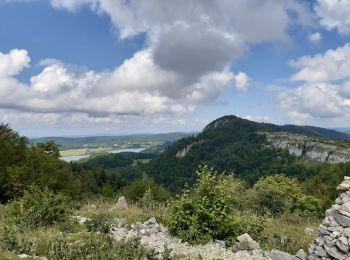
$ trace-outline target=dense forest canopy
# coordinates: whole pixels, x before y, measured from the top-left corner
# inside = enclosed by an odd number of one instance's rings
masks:
[[[157,158],[151,161],[147,169],[147,174],[168,187],[172,190],[175,190],[187,183],[192,184],[195,179],[194,173],[198,165],[209,165],[220,171],[225,171],[228,173],[233,173],[238,177],[246,181],[249,185],[253,185],[259,178],[273,174],[284,173],[290,176],[297,177],[300,181],[304,181],[316,175],[322,167],[327,167],[320,164],[304,162],[305,160],[289,154],[287,150],[276,149],[269,147],[265,136],[258,133],[259,131],[278,132],[287,132],[306,135],[311,137],[327,139],[344,140],[348,138],[348,135],[331,130],[320,128],[305,126],[300,126],[291,125],[279,126],[271,124],[257,123],[234,116],[226,116],[216,120],[211,123],[198,135],[182,139],[170,147]],[[185,147],[191,147],[185,156],[181,157],[176,156],[177,152],[187,148]]]

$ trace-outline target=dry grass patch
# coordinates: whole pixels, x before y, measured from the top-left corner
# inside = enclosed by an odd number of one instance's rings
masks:
[[[81,216],[91,218],[95,217],[98,215],[110,215],[112,219],[119,218],[123,218],[126,220],[125,224],[130,224],[136,222],[143,222],[155,216],[158,219],[163,219],[166,209],[164,206],[159,206],[151,209],[147,208],[141,207],[135,203],[130,203],[127,209],[116,209],[116,199],[105,199],[103,200],[93,200],[89,202],[89,203],[73,213],[76,216]]]
[[[290,253],[294,254],[300,249],[304,249],[305,251],[308,249],[309,245],[315,238],[317,233],[318,225],[320,224],[320,220],[316,220],[304,218],[296,215],[288,214],[277,218],[266,218],[265,223],[265,227],[263,233],[263,238],[260,244],[263,248],[267,250],[276,249]],[[315,231],[312,235],[308,235],[304,233],[305,228],[311,228]]]

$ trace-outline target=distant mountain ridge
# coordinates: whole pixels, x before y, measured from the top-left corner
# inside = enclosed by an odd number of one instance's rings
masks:
[[[193,133],[172,132],[174,133],[149,134],[136,134],[132,135],[110,136],[101,136],[79,137],[51,137],[33,138],[28,141],[34,144],[48,141],[53,140],[56,144],[60,145],[60,148],[63,149],[80,148],[87,144],[92,145],[100,145],[111,146],[115,143],[134,141],[139,142],[161,142],[174,141],[187,136],[193,135]]]
[[[350,127],[342,127],[340,128],[334,128],[334,130],[344,133],[349,134],[350,136]]]
[[[147,174],[155,178],[159,182],[173,189],[175,189],[185,183],[192,184],[195,178],[195,173],[197,166],[205,164],[211,166],[220,171],[231,172],[246,180],[249,183],[254,183],[260,177],[283,172],[291,176],[297,176],[302,179],[315,174],[315,172],[309,172],[303,161],[304,159],[288,152],[288,149],[279,149],[271,145],[265,134],[261,134],[261,132],[274,133],[288,133],[296,135],[304,136],[310,139],[309,143],[315,140],[322,142],[330,142],[335,145],[342,144],[350,147],[350,135],[329,129],[311,126],[285,125],[281,126],[268,123],[259,123],[240,118],[232,115],[219,118],[210,123],[198,135],[184,138],[177,141],[157,157],[148,164]],[[303,153],[303,146],[301,150]]]
[[[257,128],[257,130],[276,132],[287,132],[295,134],[302,134],[308,136],[312,136],[322,138],[338,140],[350,140],[350,134],[331,129],[312,126],[305,125],[303,126],[289,124],[283,125],[277,125],[269,123],[260,123],[241,118],[233,115],[228,116],[224,116],[215,120],[209,124],[204,128],[204,131],[209,128],[226,122],[244,124],[248,124]]]

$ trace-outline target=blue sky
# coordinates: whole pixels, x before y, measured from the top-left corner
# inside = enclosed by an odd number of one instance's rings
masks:
[[[350,9],[350,0],[327,0],[309,1],[287,0],[267,0],[263,2],[255,0],[188,1],[134,0],[0,0],[0,121],[8,123],[23,134],[31,136],[115,134],[180,131],[198,131],[211,121],[223,115],[234,114],[253,120],[282,124],[289,123],[336,127],[350,126]]]

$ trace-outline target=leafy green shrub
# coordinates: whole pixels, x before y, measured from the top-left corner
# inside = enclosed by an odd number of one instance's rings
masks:
[[[156,184],[154,180],[150,178],[146,178],[141,180],[137,180],[133,182],[129,185],[124,188],[122,192],[123,195],[128,198],[128,200],[134,201],[138,201],[143,197],[146,192],[146,191],[150,190],[152,197],[155,201],[162,202],[164,202],[170,198],[170,195],[168,191],[163,187],[157,184]]]
[[[111,226],[110,219],[111,221],[111,216],[107,214],[98,214],[85,222],[85,225],[86,227],[89,232],[100,232],[105,234],[109,233]]]
[[[25,253],[26,254],[30,253],[31,248],[34,242],[26,240],[21,237],[20,236],[18,229],[13,225],[4,225],[0,231],[0,249],[4,251],[8,251],[15,252],[19,254]]]
[[[322,215],[322,206],[320,201],[314,197],[303,194],[301,187],[298,181],[283,174],[278,174],[259,179],[252,189],[248,190],[244,199],[250,202],[249,207],[260,214],[271,214],[272,216],[276,216],[290,212],[299,212],[304,215],[313,216],[317,216]]]
[[[295,179],[282,174],[276,174],[260,179],[253,187],[253,188],[247,191],[244,200],[251,202],[246,204],[246,208],[253,210],[260,214],[270,214],[273,216],[278,216],[287,213],[297,212],[301,215],[307,216],[318,217],[323,216],[322,204],[320,200],[312,196],[308,196],[303,193],[300,183]]]
[[[257,216],[252,213],[244,212],[245,213],[235,214],[234,223],[234,232],[235,236],[238,236],[242,234],[247,233],[252,237],[257,240],[260,239],[262,233],[264,229],[264,219],[261,217]]]
[[[67,220],[71,212],[70,204],[68,198],[61,194],[60,193],[56,194],[48,190],[47,188],[42,190],[34,186],[32,186],[29,191],[25,192],[22,198],[14,200],[5,206],[5,212],[7,220],[16,224],[26,227],[30,227],[49,226],[58,223],[63,222]]]
[[[299,213],[299,215],[306,217],[321,218],[324,216],[324,212],[322,202],[322,200],[317,198],[313,196],[301,194],[298,200],[298,204],[295,211]]]
[[[14,227],[9,225],[5,225],[2,229],[1,231],[0,238],[0,245],[1,249],[9,251],[13,251],[17,248],[19,243],[18,240],[17,233]]]
[[[174,200],[170,204],[167,218],[167,222],[170,232],[190,242],[200,243],[204,243],[211,239],[224,239],[229,237],[233,234],[245,233],[248,226],[243,221],[234,214],[233,205],[235,201],[235,188],[236,184],[230,176],[220,175],[212,169],[207,166],[202,166],[197,171],[198,178],[197,182],[192,190],[186,189]],[[250,229],[254,229],[253,223]]]
[[[282,174],[279,174],[266,177],[259,180],[250,191],[250,199],[256,211],[262,214],[270,213],[275,216],[276,215],[280,215],[284,212],[292,209],[297,202],[299,194],[301,193],[301,189],[296,180],[288,177]]]

